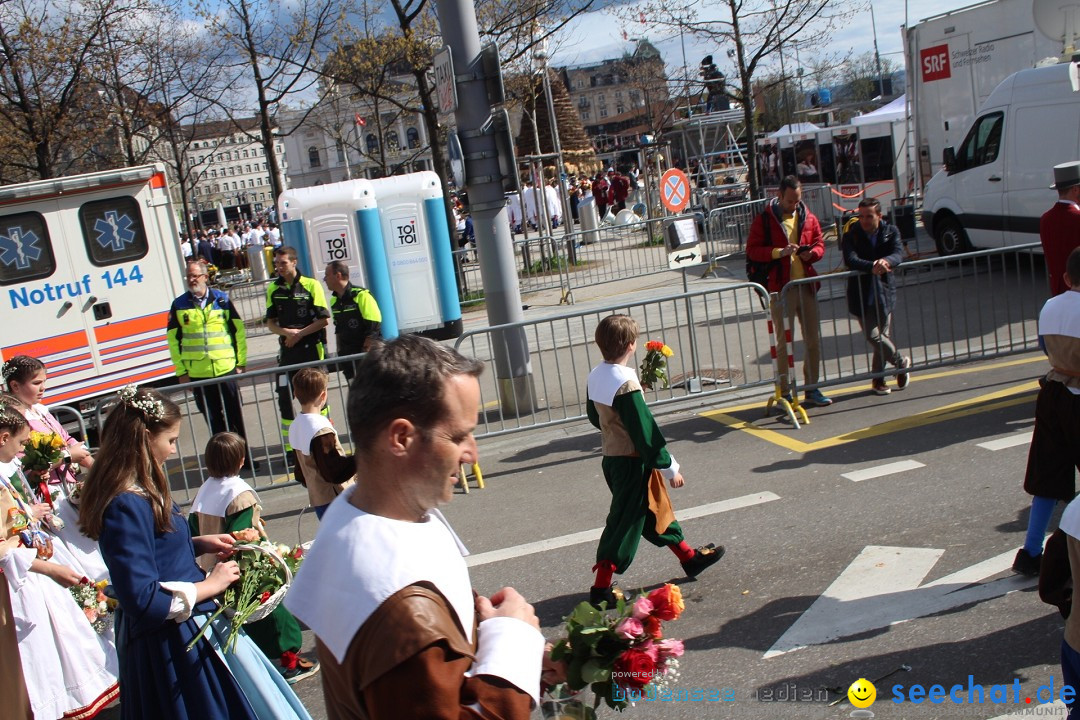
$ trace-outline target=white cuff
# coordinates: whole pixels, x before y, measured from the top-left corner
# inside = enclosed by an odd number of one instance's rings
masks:
[[[173,594],[169,612],[166,618],[174,620],[178,623],[184,622],[190,617],[196,601],[196,593],[195,584],[190,582],[170,581],[159,583],[161,588]]]
[[[0,558],[0,564],[9,584],[9,588],[12,593],[18,593],[26,582],[32,563],[37,557],[37,551],[33,548],[20,547],[14,548]]]
[[[664,479],[668,481],[672,480],[679,473],[680,467],[679,463],[675,460],[674,456],[670,456],[671,464],[666,468],[658,468]]]
[[[478,628],[478,644],[475,661],[467,674],[471,676],[488,675],[502,678],[530,696],[534,708],[538,703],[541,666],[545,640],[539,631],[523,621],[508,617],[495,617],[481,622]]]

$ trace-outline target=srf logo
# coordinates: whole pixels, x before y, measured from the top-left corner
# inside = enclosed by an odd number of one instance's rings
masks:
[[[929,82],[951,77],[951,69],[949,59],[949,49],[947,44],[944,44],[920,50],[920,62],[923,82]]]

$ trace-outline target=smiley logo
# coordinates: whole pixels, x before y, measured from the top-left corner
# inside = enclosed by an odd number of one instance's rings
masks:
[[[852,705],[858,708],[867,708],[875,702],[876,698],[876,688],[872,683],[864,678],[860,678],[849,687],[848,694],[848,698]]]

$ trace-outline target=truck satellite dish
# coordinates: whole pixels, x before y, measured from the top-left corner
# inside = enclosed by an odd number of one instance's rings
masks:
[[[1080,34],[1080,0],[1034,0],[1033,7],[1033,16],[1036,27],[1047,37],[1061,42],[1064,58],[1069,59],[1076,51],[1075,40]]]

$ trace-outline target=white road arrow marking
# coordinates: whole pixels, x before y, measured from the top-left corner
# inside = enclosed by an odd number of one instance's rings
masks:
[[[770,658],[800,649],[937,613],[965,604],[987,600],[1032,585],[1035,579],[1012,575],[983,584],[977,583],[1010,568],[1015,549],[923,585],[922,581],[945,550],[879,546],[867,546],[811,606],[774,644],[763,657]]]

